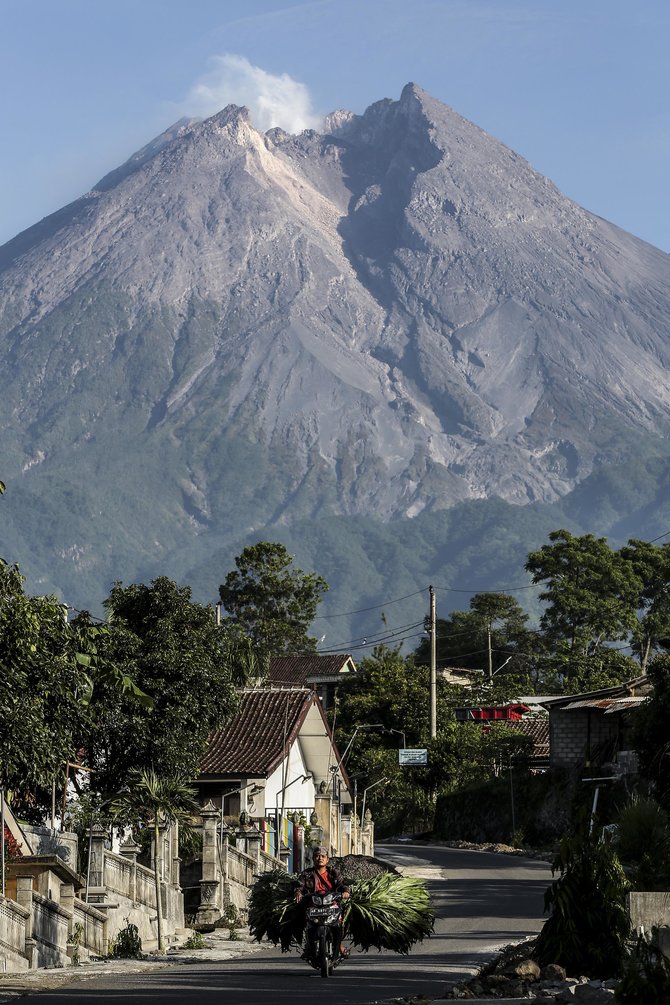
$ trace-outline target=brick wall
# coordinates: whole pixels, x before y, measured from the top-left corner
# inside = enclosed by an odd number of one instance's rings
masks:
[[[598,748],[604,744],[616,747],[619,733],[619,717],[615,715],[605,715],[602,711],[585,709],[575,709],[569,711],[557,710],[550,713],[550,766],[555,767],[568,767],[581,766],[592,759]]]

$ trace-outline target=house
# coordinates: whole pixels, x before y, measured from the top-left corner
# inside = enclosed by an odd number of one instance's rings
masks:
[[[268,679],[272,687],[309,688],[317,693],[325,710],[333,708],[337,687],[358,672],[351,655],[327,655],[313,654],[297,656],[275,656],[271,657]]]
[[[544,710],[542,715],[537,715],[537,706],[532,707],[534,713],[527,717],[532,708],[525,698],[517,702],[512,702],[500,705],[480,706],[466,706],[455,709],[456,720],[460,722],[477,722],[485,732],[489,732],[492,725],[501,725],[531,739],[532,745],[529,756],[529,763],[535,769],[545,769],[549,763],[549,721]]]
[[[627,768],[633,767],[636,760],[631,741],[631,712],[645,701],[651,692],[652,686],[648,678],[644,675],[622,684],[586,693],[563,696],[544,700],[543,705],[549,712],[550,736],[550,767],[589,767],[615,763]]]
[[[455,716],[457,721],[499,722],[520,721],[529,710],[527,705],[519,703],[509,703],[504,705],[491,706],[463,707],[455,709]]]
[[[212,735],[202,760],[200,773],[195,782],[202,804],[211,804],[219,809],[222,818],[230,817],[253,821],[263,833],[265,850],[275,855],[292,835],[291,820],[297,813],[319,830],[321,840],[335,853],[344,847],[346,826],[344,817],[350,818],[352,803],[348,780],[318,696],[308,688],[287,686],[244,689],[241,693],[238,711],[226,725]]]

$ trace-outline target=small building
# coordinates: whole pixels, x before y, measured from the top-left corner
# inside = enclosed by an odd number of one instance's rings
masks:
[[[643,675],[626,683],[595,691],[547,699],[542,703],[549,713],[550,733],[550,767],[582,768],[616,763],[628,770],[636,762],[631,739],[631,711],[640,706],[651,693],[652,686],[647,676]]]
[[[274,855],[293,838],[291,823],[297,814],[320,829],[321,840],[335,852],[343,848],[345,825],[343,817],[350,817],[352,804],[347,777],[318,696],[305,687],[271,687],[245,689],[241,692],[239,710],[226,725],[212,735],[202,760],[200,774],[195,782],[202,804],[210,803],[219,809],[222,817],[244,818],[256,823],[263,833],[265,850]]]
[[[349,655],[327,655],[313,654],[297,656],[273,656],[270,661],[269,682],[272,687],[308,688],[316,692],[325,710],[333,708],[337,688],[355,675],[357,671],[353,658]]]
[[[485,706],[469,706],[454,709],[456,720],[461,722],[468,721],[489,722],[496,721],[501,722],[520,721],[529,710],[527,705],[519,703],[510,703],[505,705]]]

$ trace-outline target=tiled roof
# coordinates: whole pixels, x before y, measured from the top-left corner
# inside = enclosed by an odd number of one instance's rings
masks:
[[[271,773],[284,757],[286,743],[294,737],[314,698],[309,690],[302,688],[254,688],[241,691],[239,708],[234,717],[221,729],[212,734],[201,763],[201,774],[220,775],[243,774],[264,776]]]
[[[549,759],[549,719],[548,718],[536,718],[506,721],[502,723],[504,726],[515,730],[531,737],[533,741],[533,757],[537,759]]]
[[[348,655],[308,655],[304,656],[272,656],[270,663],[269,678],[272,685],[284,687],[304,687],[308,680],[330,676],[335,676],[343,672],[343,669],[352,658]]]

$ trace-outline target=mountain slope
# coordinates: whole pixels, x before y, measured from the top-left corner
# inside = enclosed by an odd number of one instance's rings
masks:
[[[110,174],[89,194],[0,248],[0,421],[6,436],[2,475],[9,484],[2,547],[8,558],[29,555],[43,586],[103,592],[111,578],[146,577],[189,566],[246,535],[332,514],[393,520],[493,496],[515,503],[552,502],[572,491],[598,464],[622,461],[641,449],[662,451],[670,413],[670,258],[570,202],[519,156],[411,84],[397,101],[379,101],[359,117],[342,111],[328,118],[324,134],[257,133],[244,110],[231,106],[204,122],[181,122]]]

